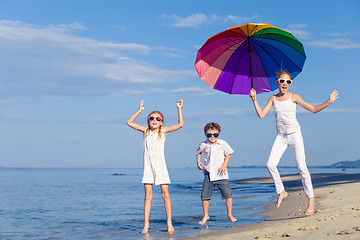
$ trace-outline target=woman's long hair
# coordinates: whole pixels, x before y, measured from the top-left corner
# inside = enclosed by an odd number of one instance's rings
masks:
[[[278,80],[279,79],[281,75],[286,74],[290,77],[291,80],[292,78],[292,77],[291,73],[284,69],[281,69],[280,72],[279,71],[276,75],[276,80]]]
[[[162,113],[158,111],[155,111],[151,112],[148,116],[147,120],[148,128],[146,129],[145,136],[146,138],[150,133],[151,129],[149,117],[153,114],[159,114],[161,116],[162,120],[162,124],[164,124],[164,117]],[[162,125],[159,127],[158,134],[158,138],[161,138],[163,135],[162,130],[163,126]]]

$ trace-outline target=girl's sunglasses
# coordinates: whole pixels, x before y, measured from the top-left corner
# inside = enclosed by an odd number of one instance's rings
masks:
[[[213,135],[216,139],[217,138],[219,137],[219,133],[207,133],[205,134],[207,138],[211,138]]]
[[[160,117],[155,117],[157,118],[153,117],[149,117],[149,120],[152,121],[157,120],[158,122],[162,121],[162,118]]]
[[[286,79],[278,79],[277,81],[281,84],[286,82],[287,84],[291,85],[292,84],[292,80],[290,79],[284,80]]]

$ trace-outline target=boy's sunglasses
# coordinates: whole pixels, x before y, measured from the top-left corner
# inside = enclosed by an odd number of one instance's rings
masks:
[[[162,122],[162,118],[160,117],[155,117],[157,118],[153,117],[149,117],[149,118],[150,121],[154,121],[155,119],[160,122],[161,120]]]
[[[211,138],[213,135],[216,139],[217,138],[219,137],[219,133],[207,133],[205,134],[207,138]]]
[[[292,84],[292,80],[290,79],[284,80],[286,79],[278,79],[277,81],[281,84],[286,82],[287,84],[291,85]]]

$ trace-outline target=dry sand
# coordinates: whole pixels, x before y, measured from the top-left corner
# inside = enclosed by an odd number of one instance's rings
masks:
[[[246,225],[241,226],[222,231],[205,233],[188,239],[207,239],[226,240],[241,239],[245,240],[250,239],[256,239],[260,240],[265,239],[293,239],[306,240],[313,239],[320,240],[324,239],[328,240],[337,239],[360,239],[360,174],[313,174],[312,178],[315,191],[315,202],[316,200],[315,213],[313,216],[303,216],[307,206],[307,200],[302,189],[301,183],[298,175],[290,175],[282,177],[284,184],[290,194],[282,203],[279,209],[274,208],[275,202],[267,207],[268,211],[260,214],[269,218],[264,222]],[[236,181],[238,184],[261,183],[267,183],[272,184],[272,180],[268,177]],[[235,218],[238,214],[234,212]]]

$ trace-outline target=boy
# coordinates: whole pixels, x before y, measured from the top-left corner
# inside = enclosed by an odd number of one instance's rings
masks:
[[[201,143],[200,144],[196,156],[198,168],[204,172],[204,179],[201,197],[204,215],[203,219],[198,223],[203,226],[209,218],[209,201],[216,185],[219,189],[223,199],[226,199],[226,203],[228,219],[233,222],[238,221],[232,214],[232,199],[233,195],[230,186],[227,168],[231,155],[234,151],[224,140],[218,139],[221,130],[219,124],[211,122],[204,127],[204,132],[207,140]],[[200,161],[202,153],[205,161],[203,165]]]

